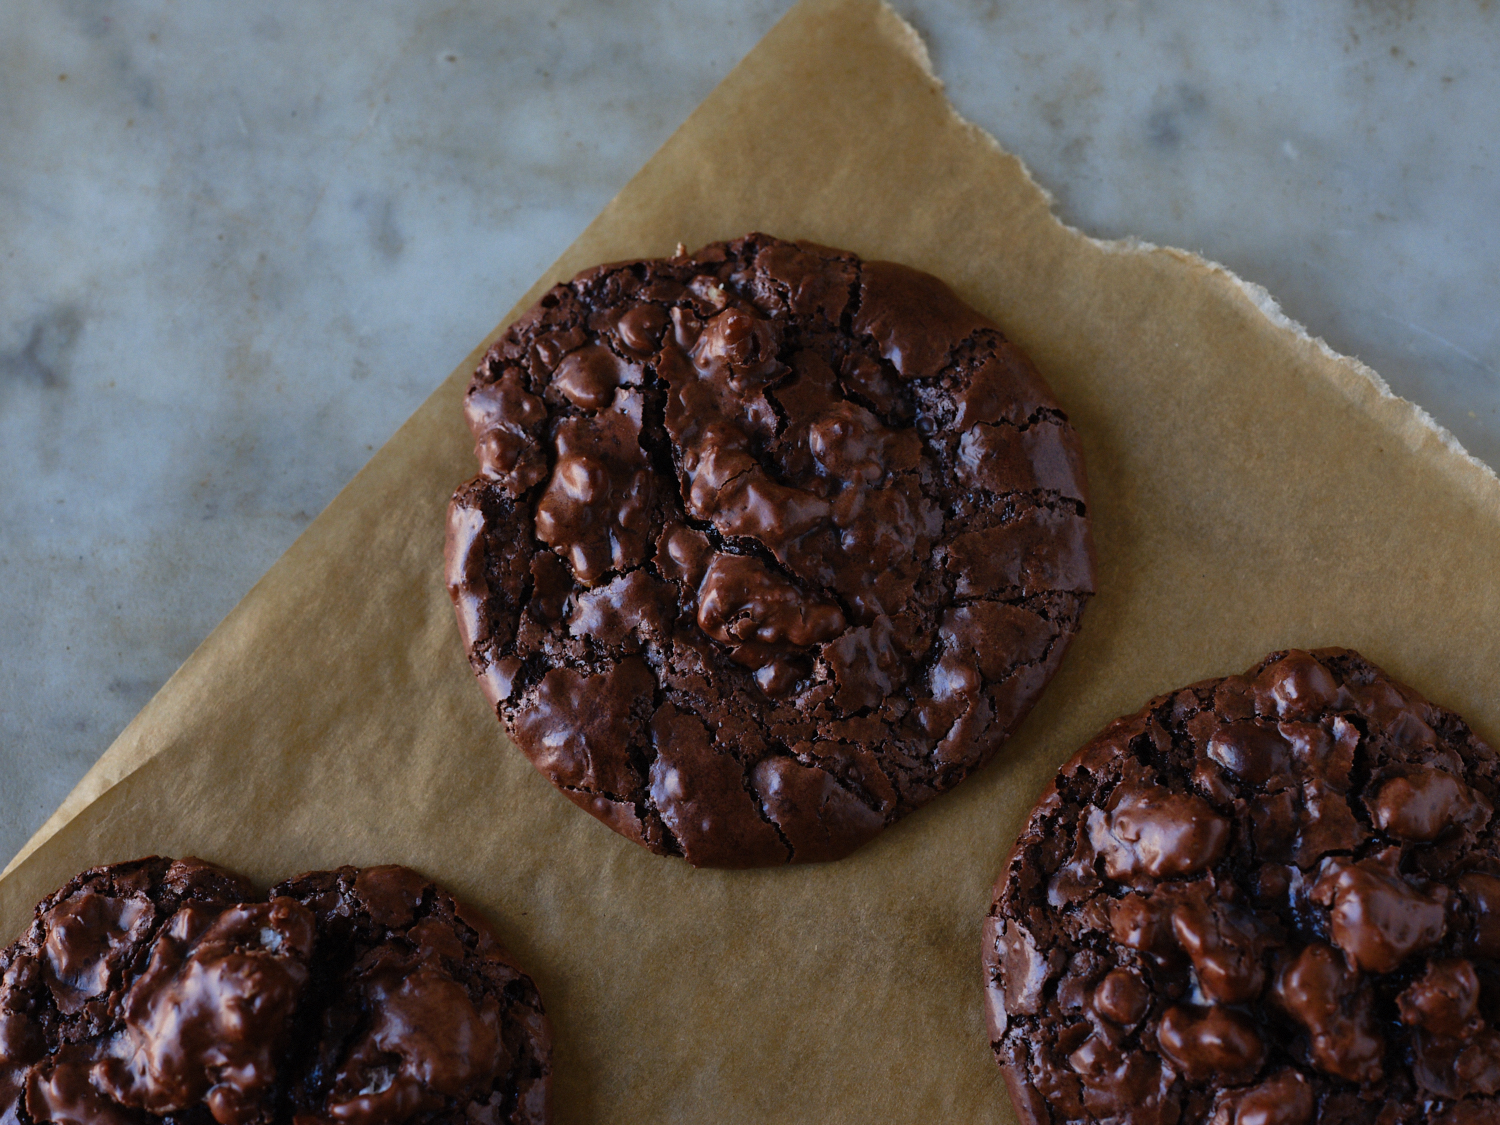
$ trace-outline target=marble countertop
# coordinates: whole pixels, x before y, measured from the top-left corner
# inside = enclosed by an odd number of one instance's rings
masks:
[[[417,6],[386,0],[272,0],[245,6],[202,0],[0,0],[0,770],[0,853],[13,853],[150,696],[378,446],[487,331],[786,8],[789,0],[620,0],[607,6],[520,0]],[[1066,221],[1098,236],[1129,236],[1196,250],[1269,289],[1295,321],[1372,366],[1493,466],[1500,458],[1500,9],[1492,0],[1336,0],[1322,5],[1214,0],[1060,0],[1052,4],[895,0],[925,38],[958,109],[1027,161]]]

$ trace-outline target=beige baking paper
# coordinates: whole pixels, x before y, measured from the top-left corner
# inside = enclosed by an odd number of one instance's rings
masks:
[[[829,866],[753,872],[696,871],[630,844],[564,801],[503,738],[468,671],[439,575],[445,498],[474,469],[459,402],[476,350],[316,521],[152,701],[0,885],[0,926],[17,932],[35,901],[80,868],[152,852],[200,855],[268,881],[308,868],[396,861],[414,865],[482,906],[535,976],[556,1027],[559,1122],[1014,1122],[984,1037],[978,934],[993,877],[1033,797],[1057,764],[1108,720],[1168,688],[1241,669],[1275,647],[1349,644],[1472,721],[1483,735],[1500,736],[1499,482],[1366,370],[1299,333],[1258,290],[1181,251],[1095,242],[1059,224],[1021,164],[952,112],[913,32],[874,0],[806,0],[731,74],[526,297],[596,261],[664,253],[757,228],[903,262],[942,275],[1033,355],[1084,437],[1101,568],[1100,591],[1056,680],[997,763],[848,859]]]

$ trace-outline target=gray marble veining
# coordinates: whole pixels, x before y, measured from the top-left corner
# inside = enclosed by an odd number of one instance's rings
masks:
[[[925,4],[912,13],[960,110],[1021,156],[1056,198],[1062,218],[1098,237],[1135,237],[1197,251],[1267,288],[1294,320],[1381,372],[1397,392],[1422,404],[1479,458],[1500,465],[1500,55],[1500,10],[1492,3],[1425,4],[1388,0],[1320,4],[1139,2],[1111,5],[1065,1],[1053,4]]]
[[[218,619],[783,11],[787,0],[407,5],[384,0],[226,4],[195,0],[0,0],[0,700],[0,851],[12,852]],[[1500,463],[1500,108],[1500,13],[1491,1],[1344,0],[1324,5],[1193,0],[1063,0],[1050,4],[901,0],[895,6],[922,31],[957,107],[1028,162],[1069,222],[1099,236],[1134,236],[1197,250],[1269,288],[1292,318],[1373,366],[1492,463]]]

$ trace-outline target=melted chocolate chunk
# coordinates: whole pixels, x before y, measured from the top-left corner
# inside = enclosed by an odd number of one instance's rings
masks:
[[[550,1033],[534,987],[479,919],[416,873],[401,867],[349,868],[300,876],[262,896],[244,880],[198,860],[151,859],[85,871],[39,905],[29,931],[0,955],[0,1120],[17,1125],[146,1125],[154,1121],[198,1125],[445,1123],[449,1125],[537,1125],[549,1119]]]
[[[671,259],[602,265],[556,287],[506,332],[477,369],[465,403],[482,475],[457,490],[450,511],[446,574],[465,645],[481,687],[523,752],[569,798],[632,840],[698,865],[749,866],[836,859],[983,765],[1022,720],[1059,664],[1094,585],[1080,442],[1035,369],[995,326],[927,274],[817,246],[752,235]],[[1223,831],[1188,808],[1181,829],[1210,854]],[[1122,812],[1120,848],[1145,862],[1161,841],[1128,839],[1130,812]]]
[[[1274,653],[1244,675],[1202,683],[1153,699],[1139,714],[1115,721],[1069,761],[1037,804],[997,884],[983,942],[992,1046],[1025,1125],[1190,1125],[1457,1125],[1500,1121],[1500,828],[1492,812],[1500,787],[1500,758],[1455,715],[1431,704],[1348,649]]]

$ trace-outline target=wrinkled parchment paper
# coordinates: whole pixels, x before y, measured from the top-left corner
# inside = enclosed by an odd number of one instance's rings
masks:
[[[992,879],[1036,793],[1057,764],[1107,721],[1163,689],[1238,670],[1277,647],[1350,644],[1494,738],[1500,734],[1500,483],[1369,372],[1297,331],[1258,290],[1183,252],[1092,241],[1058,223],[1020,163],[951,111],[912,31],[876,0],[808,0],[793,10],[706,101],[525,298],[597,261],[667,253],[756,228],[900,261],[942,275],[1031,353],[1074,420],[1085,444],[1101,570],[1099,594],[1057,679],[996,764],[835,865],[752,872],[696,871],[630,844],[568,803],[503,738],[468,670],[440,578],[444,504],[452,488],[474,471],[459,403],[477,348],[316,521],[142,712],[0,883],[0,922],[7,937],[21,928],[34,902],[80,868],[148,853],[197,854],[268,881],[306,868],[397,861],[416,866],[481,906],[535,976],[556,1027],[559,1122],[848,1122],[1015,1121],[984,1037],[978,938]]]

